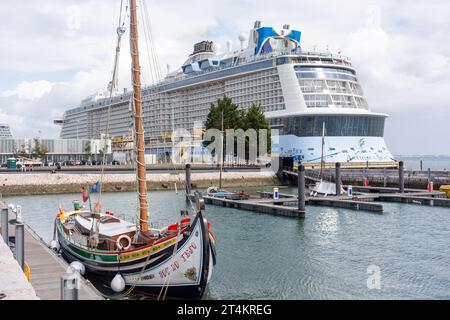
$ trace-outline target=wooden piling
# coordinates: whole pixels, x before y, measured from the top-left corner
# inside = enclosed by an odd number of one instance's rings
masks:
[[[6,244],[8,244],[9,240],[8,219],[8,208],[2,208],[1,211],[1,231],[3,239]]]
[[[298,211],[304,214],[305,212],[305,169],[303,164],[300,164],[298,171],[299,172],[298,177]]]
[[[335,165],[335,178],[336,190],[336,194],[337,196],[341,195],[341,165],[338,161]]]
[[[404,163],[403,161],[399,161],[399,191],[400,193],[404,193]]]
[[[185,185],[186,201],[189,201],[191,192],[191,166],[189,163],[185,165]]]

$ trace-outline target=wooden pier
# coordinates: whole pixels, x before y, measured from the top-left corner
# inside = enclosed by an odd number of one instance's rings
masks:
[[[373,212],[383,212],[383,204],[380,202],[395,202],[434,206],[450,207],[450,200],[445,192],[424,190],[420,189],[404,188],[403,167],[403,162],[399,167],[399,178],[400,184],[398,188],[388,187],[351,186],[354,192],[351,196],[344,194],[321,196],[306,196],[305,180],[316,182],[317,178],[306,175],[303,167],[300,169],[301,177],[299,177],[299,173],[290,171],[283,170],[282,173],[296,178],[298,185],[298,195],[282,193],[278,193],[278,199],[273,199],[273,192],[258,192],[260,199],[234,200],[215,197],[205,196],[205,203],[215,205],[277,215],[295,217],[305,217],[305,205],[316,206],[323,206]],[[340,165],[336,164],[336,176],[340,177]],[[342,182],[338,179],[339,183],[336,183],[336,190],[341,190]],[[299,198],[301,194],[301,201]]]
[[[46,243],[28,226],[25,225],[24,240],[24,250],[25,263],[29,266],[30,272],[30,276],[29,283],[38,298],[42,300],[61,300],[61,276],[66,275],[69,266],[63,258],[50,249]],[[81,277],[80,286],[78,292],[78,300],[101,300],[103,298],[99,291],[87,280]],[[20,291],[27,290],[29,284],[22,284],[22,286],[15,286],[14,292],[8,291],[15,299],[31,299],[30,294],[22,295]],[[10,211],[9,216],[9,237],[11,242],[15,243],[15,229],[14,224],[15,218]],[[17,262],[15,262],[18,268],[15,269],[16,277],[24,277],[24,273]],[[8,277],[8,274],[5,275],[6,269],[0,268],[0,279],[5,276]],[[5,204],[0,201],[0,209],[5,208]],[[7,291],[8,287],[4,288],[0,288],[0,292],[4,290]],[[4,251],[0,251],[0,255],[4,256]],[[6,283],[6,285],[14,285],[14,283]],[[5,244],[4,249],[9,249]],[[17,271],[22,274],[17,275]]]
[[[374,212],[382,212],[383,208],[382,204],[371,201],[365,201],[362,199],[355,197],[350,197],[343,195],[339,196],[315,197],[310,197],[306,196],[305,201],[307,205],[316,206],[325,206],[358,210]],[[298,201],[296,195],[289,194],[283,193],[279,193],[280,199],[276,200],[269,200],[270,202],[281,205],[289,204],[293,205],[297,205]],[[258,192],[260,198],[265,199],[270,199],[273,197],[273,193],[269,192]]]
[[[205,203],[208,204],[233,208],[244,210],[270,214],[277,215],[293,217],[304,217],[305,213],[300,211],[295,207],[282,205],[278,204],[274,201],[266,202],[255,199],[247,200],[234,200],[216,197],[204,196]],[[294,203],[297,203],[296,199]]]

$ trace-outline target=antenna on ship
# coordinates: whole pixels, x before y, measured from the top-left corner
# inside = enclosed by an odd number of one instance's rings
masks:
[[[243,50],[244,48],[244,43],[247,39],[247,38],[246,34],[242,33],[240,33],[239,36],[240,45],[240,49]]]
[[[232,40],[227,40],[226,44],[227,48],[227,52],[232,52],[232,44],[233,44]]]

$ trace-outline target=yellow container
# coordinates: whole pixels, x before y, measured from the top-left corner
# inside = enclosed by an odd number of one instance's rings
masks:
[[[441,185],[439,189],[439,191],[446,193],[448,198],[450,198],[450,185]]]

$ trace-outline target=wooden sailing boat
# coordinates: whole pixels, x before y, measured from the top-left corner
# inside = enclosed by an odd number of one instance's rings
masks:
[[[210,230],[210,225],[204,215],[204,205],[200,194],[196,193],[196,206],[192,214],[182,211],[180,221],[161,229],[149,228],[149,220],[144,151],[144,135],[141,106],[141,89],[138,41],[136,0],[130,0],[130,29],[132,60],[132,73],[134,93],[135,121],[135,129],[137,152],[137,176],[139,207],[139,225],[116,218],[107,212],[103,213],[99,204],[95,205],[93,211],[75,207],[74,211],[66,212],[61,208],[55,220],[56,231],[62,254],[69,262],[77,261],[83,264],[89,275],[105,283],[117,292],[130,292],[134,289],[155,294],[159,297],[198,298],[202,296],[211,277],[216,258],[214,237]]]

